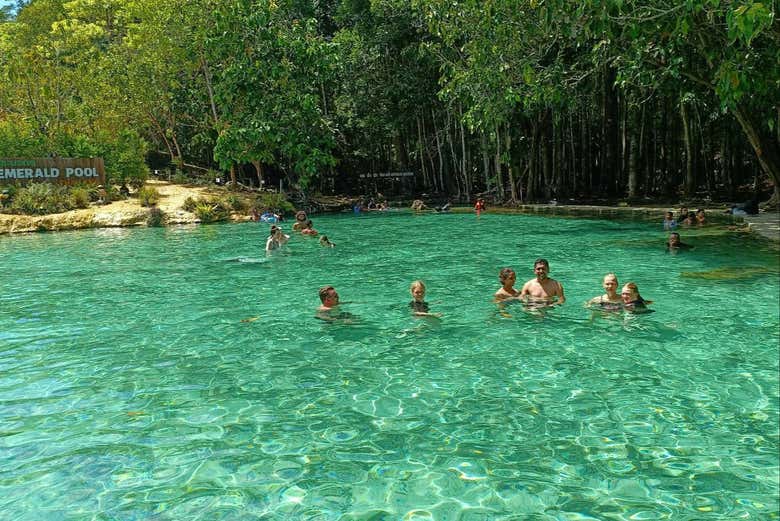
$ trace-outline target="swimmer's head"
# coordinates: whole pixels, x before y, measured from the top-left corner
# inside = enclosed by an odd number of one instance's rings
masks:
[[[501,269],[499,273],[499,281],[503,284],[511,279],[512,283],[516,280],[516,274],[514,270],[510,268],[506,267]]]
[[[537,279],[541,280],[546,278],[549,271],[549,262],[543,258],[538,258],[534,263],[534,272],[537,277]]]
[[[623,301],[627,303],[632,302],[639,299],[638,286],[633,282],[627,282],[623,287],[621,291],[621,296]]]
[[[424,298],[426,290],[425,284],[420,280],[416,280],[410,284],[410,292],[415,300],[420,301]]]
[[[327,304],[329,302],[334,303],[338,303],[339,298],[338,294],[333,286],[326,286],[319,289],[319,298],[323,304]]]
[[[615,273],[609,273],[604,276],[603,285],[604,289],[608,291],[608,292],[612,291],[616,291],[618,284],[618,279]]]

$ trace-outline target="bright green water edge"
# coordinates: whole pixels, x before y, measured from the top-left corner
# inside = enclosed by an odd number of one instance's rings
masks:
[[[286,252],[267,258],[262,251],[267,225],[248,224],[162,229],[114,229],[0,238],[0,516],[3,520],[224,520],[586,520],[778,519],[778,343],[780,338],[777,254],[746,238],[713,236],[709,229],[682,232],[697,249],[674,257],[664,253],[661,225],[523,216],[395,215],[318,217],[314,224],[339,245],[333,250],[320,249],[315,240],[295,236]],[[501,266],[514,266],[520,283],[532,277],[532,261],[542,255],[551,260],[551,275],[564,283],[569,303],[544,317],[528,315],[513,305],[511,318],[499,317],[490,302]],[[601,292],[601,276],[615,270],[623,283],[633,279],[658,312],[642,316],[593,317],[580,304]],[[333,325],[313,319],[319,285],[336,284],[348,310],[363,317],[360,325]],[[445,314],[443,320],[410,318],[408,284],[417,277],[426,280],[431,309]],[[743,278],[705,279],[680,276],[718,268]]]

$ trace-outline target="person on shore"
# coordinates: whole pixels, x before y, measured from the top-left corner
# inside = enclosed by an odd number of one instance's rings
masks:
[[[313,236],[317,236],[318,232],[313,228],[313,223],[311,220],[307,220],[305,224],[303,229],[301,230],[301,234],[304,235]]]
[[[426,287],[422,280],[416,280],[410,284],[410,291],[412,298],[409,304],[414,316],[442,317],[441,313],[431,313],[429,310],[429,304],[425,301]]]
[[[296,213],[295,218],[295,222],[293,225],[293,231],[302,231],[305,227],[305,225],[308,220],[306,212],[301,210]]]
[[[725,212],[734,216],[738,216],[757,215],[759,212],[759,195],[755,194],[751,199],[743,203],[735,205],[732,205],[730,209]]]
[[[617,276],[613,273],[609,273],[604,276],[603,283],[605,294],[593,298],[585,304],[588,307],[597,307],[604,311],[616,311],[622,309],[623,303],[621,296],[617,293],[618,283]]]
[[[698,226],[702,226],[706,224],[706,218],[704,209],[697,209],[695,216],[695,221]]]
[[[486,208],[486,206],[483,197],[482,199],[481,197],[476,200],[474,207],[474,209],[478,217],[482,212],[484,212]]]
[[[621,297],[623,302],[623,306],[626,311],[633,312],[650,312],[651,310],[647,309],[647,306],[653,302],[651,301],[643,299],[639,293],[637,285],[633,282],[629,282],[621,289]]]
[[[494,295],[494,302],[499,303],[508,300],[517,298],[520,294],[514,287],[516,280],[516,272],[512,269],[507,267],[501,269],[499,273],[499,280],[502,285],[502,287],[497,290]]]
[[[673,216],[673,212],[667,211],[663,223],[664,230],[674,230],[677,226],[677,222]]]
[[[693,248],[690,244],[682,243],[680,235],[678,232],[672,232],[669,236],[666,246],[666,251],[672,253],[676,253],[682,250],[687,250]]]
[[[322,235],[319,240],[319,244],[324,247],[333,248],[335,247],[335,243],[332,243],[327,236],[328,235]]]
[[[250,217],[251,221],[255,222],[259,222],[260,220],[260,215],[256,207],[252,207]]]
[[[565,299],[564,290],[562,284],[548,276],[549,270],[549,263],[546,259],[540,258],[534,262],[534,272],[536,277],[525,283],[520,294],[520,298],[525,301],[528,307],[535,308],[550,307],[556,305],[561,305],[565,303]]]

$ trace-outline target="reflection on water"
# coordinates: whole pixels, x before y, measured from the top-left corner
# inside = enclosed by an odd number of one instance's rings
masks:
[[[699,231],[690,233],[697,250],[673,257],[664,254],[661,225],[521,216],[397,215],[318,217],[315,225],[339,246],[326,252],[315,240],[294,236],[285,251],[267,257],[263,251],[267,227],[251,224],[160,229],[105,230],[13,237],[0,242],[3,261],[0,315],[0,466],[4,471],[0,509],[10,519],[700,519],[771,519],[777,511],[778,345],[780,337],[776,254],[737,239],[717,240]],[[500,268],[510,266],[518,272],[518,288],[531,277],[535,258],[546,257],[568,296],[565,306],[530,313],[514,302],[499,310],[492,300]],[[594,312],[581,304],[601,292],[601,278],[615,271],[622,282],[636,281],[656,312],[645,315]],[[315,320],[319,286],[334,285],[356,323],[332,323]],[[408,310],[410,281],[424,279],[431,309],[444,317],[412,317]],[[724,273],[736,266],[776,270],[753,277],[689,278],[682,273]]]

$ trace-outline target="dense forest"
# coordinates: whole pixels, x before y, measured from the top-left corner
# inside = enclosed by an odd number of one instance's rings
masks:
[[[0,157],[103,156],[112,182],[144,178],[150,167],[170,165],[181,176],[202,177],[218,175],[250,186],[286,184],[313,193],[429,193],[467,202],[478,192],[505,203],[557,200],[597,201],[617,198],[675,200],[679,198],[736,200],[757,187],[776,187],[780,178],[780,38],[774,1],[696,0],[88,0],[30,0],[0,11]],[[401,171],[414,177],[392,177]]]

